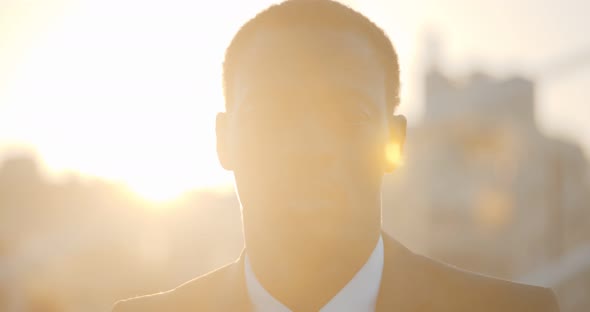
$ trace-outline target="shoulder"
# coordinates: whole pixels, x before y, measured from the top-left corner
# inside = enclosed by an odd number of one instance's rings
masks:
[[[552,290],[547,288],[522,284],[465,271],[447,264],[422,256],[416,255],[424,276],[432,286],[432,304],[441,307],[443,311],[461,311],[465,310],[490,311],[523,311],[554,312],[559,310],[556,298]]]
[[[122,300],[115,303],[112,310],[114,312],[151,312],[208,310],[209,307],[220,302],[218,299],[228,299],[226,295],[231,287],[235,287],[238,270],[238,262],[234,262],[211,272],[189,281],[171,290],[159,293]]]

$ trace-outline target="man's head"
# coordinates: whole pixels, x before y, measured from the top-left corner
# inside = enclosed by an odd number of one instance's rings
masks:
[[[255,232],[272,234],[276,238],[328,239],[343,238],[363,230],[380,228],[380,191],[382,175],[393,167],[386,154],[389,146],[402,146],[406,119],[392,115],[399,100],[399,73],[397,57],[389,40],[383,31],[362,15],[339,3],[326,0],[292,0],[270,7],[245,24],[236,35],[227,50],[224,65],[224,88],[227,113],[219,113],[217,122],[218,154],[223,167],[233,171],[242,208],[246,234]]]

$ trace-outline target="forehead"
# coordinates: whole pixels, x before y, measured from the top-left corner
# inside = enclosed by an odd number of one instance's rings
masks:
[[[369,97],[372,102],[385,104],[385,74],[373,44],[364,36],[353,31],[322,29],[313,29],[306,27],[293,27],[295,28],[259,31],[248,43],[240,53],[231,80],[234,101],[233,105],[239,105],[244,98],[261,95],[276,94],[283,90],[292,94],[312,94],[316,91],[320,92],[333,90],[338,92],[355,93],[363,97]]]

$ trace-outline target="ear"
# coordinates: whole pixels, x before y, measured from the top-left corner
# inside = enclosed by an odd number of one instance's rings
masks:
[[[230,153],[229,149],[228,126],[228,113],[219,112],[216,117],[216,143],[218,159],[220,163],[223,168],[230,171],[232,170]]]
[[[389,126],[389,139],[387,143],[385,155],[385,159],[386,163],[385,168],[385,172],[389,173],[394,171],[398,167],[402,164],[402,155],[406,137],[407,123],[405,116],[401,115],[394,115],[390,117]]]

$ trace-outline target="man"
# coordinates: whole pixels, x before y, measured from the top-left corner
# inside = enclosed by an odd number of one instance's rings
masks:
[[[147,311],[473,311],[558,311],[553,292],[544,288],[522,285],[465,272],[413,253],[381,231],[381,185],[383,174],[395,170],[396,158],[405,136],[405,118],[393,114],[398,103],[400,81],[397,58],[393,46],[383,31],[362,15],[343,5],[327,0],[292,0],[270,7],[245,24],[236,35],[227,50],[224,65],[224,85],[226,112],[217,115],[217,139],[219,160],[225,169],[233,171],[241,205],[246,247],[237,261],[167,292],[123,301],[115,305],[116,312]]]

